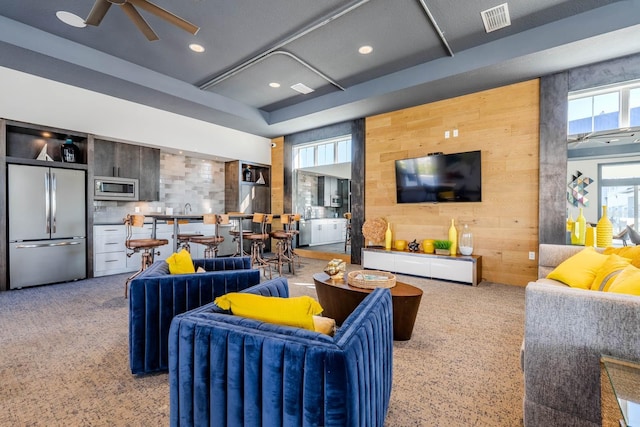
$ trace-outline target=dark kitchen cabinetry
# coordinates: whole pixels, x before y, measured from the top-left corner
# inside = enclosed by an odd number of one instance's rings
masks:
[[[225,163],[225,209],[227,212],[260,213],[271,213],[270,170],[269,166],[238,161],[234,161]]]
[[[139,180],[139,199],[143,201],[155,201],[159,199],[160,150],[131,144],[96,139],[94,145],[94,176],[110,176],[128,178],[134,178]]]
[[[82,169],[87,170],[87,135],[64,130],[17,122],[6,121],[6,154],[8,163],[14,163],[52,166],[61,168]],[[65,162],[62,155],[62,147],[67,142],[74,146],[73,162]]]

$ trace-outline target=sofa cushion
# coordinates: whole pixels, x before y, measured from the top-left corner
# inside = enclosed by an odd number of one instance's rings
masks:
[[[587,247],[559,264],[555,269],[548,274],[547,278],[560,281],[572,287],[584,289],[590,289],[598,271],[606,261],[608,256],[599,253],[592,247]]]
[[[607,255],[607,259],[598,271],[590,289],[592,290],[607,291],[609,287],[614,281],[617,275],[628,266],[630,261],[628,258],[624,258],[615,254]]]
[[[620,293],[640,296],[640,269],[639,269],[632,265],[628,265],[615,279],[608,289],[609,292],[616,293]]]
[[[195,273],[194,265],[190,253],[186,249],[182,249],[179,253],[174,253],[165,260],[169,266],[169,270],[171,274],[188,274]]]
[[[631,264],[636,267],[640,268],[640,246],[627,246],[623,247],[607,247],[603,253],[608,255],[611,254],[615,254],[620,256],[631,260]]]
[[[298,327],[310,330],[314,330],[314,325],[313,316],[320,314],[323,310],[319,303],[309,296],[304,296],[288,298],[269,297],[245,293],[229,293],[215,299],[214,303],[224,310],[231,310],[231,313],[238,316],[250,318],[266,322],[289,326]]]

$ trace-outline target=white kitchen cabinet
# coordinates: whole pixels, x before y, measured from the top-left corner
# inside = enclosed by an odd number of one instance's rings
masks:
[[[127,272],[126,255],[126,249],[124,244],[126,236],[125,225],[95,225],[94,230],[94,277]]]
[[[310,246],[343,242],[344,240],[346,225],[346,219],[339,219],[316,219],[310,220],[311,226],[311,233]]]

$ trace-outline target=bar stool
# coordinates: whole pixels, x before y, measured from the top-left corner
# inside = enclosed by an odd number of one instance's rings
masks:
[[[203,214],[203,224],[215,224],[215,235],[209,236],[199,235],[201,236],[190,236],[190,242],[198,244],[202,244],[206,247],[204,251],[204,258],[213,258],[217,257],[218,250],[218,246],[225,240],[224,237],[220,236],[219,229],[219,225],[229,224],[229,215],[223,214]]]
[[[347,252],[347,246],[351,246],[351,220],[352,216],[351,212],[343,213],[343,217],[347,220],[345,234],[344,251]]]
[[[251,245],[251,264],[253,268],[262,268],[266,279],[267,268],[268,270],[270,280],[272,277],[270,262],[264,257],[264,249],[266,242],[270,237],[268,230],[268,226],[272,223],[273,215],[271,214],[255,213],[252,220],[253,225],[257,228],[256,232],[248,235],[245,238],[252,242]]]
[[[283,214],[280,218],[283,226],[283,230],[276,230],[271,232],[270,235],[276,242],[276,252],[275,257],[270,259],[269,261],[277,264],[279,275],[282,276],[282,268],[284,264],[288,264],[290,273],[295,274],[294,256],[298,256],[292,251],[292,240],[294,235],[291,231],[291,225],[295,220],[295,214]]]
[[[190,247],[189,243],[191,242],[191,238],[198,236],[204,236],[199,233],[180,233],[179,230],[177,236],[173,236],[177,241],[177,248],[179,249],[183,248],[190,252]],[[187,224],[190,222],[187,220],[178,220],[178,231],[180,224]],[[172,225],[174,222],[174,220],[167,220],[167,224]]]
[[[135,253],[141,252],[141,266],[139,270],[129,277],[127,279],[125,283],[125,298],[127,298],[129,282],[147,268],[153,261],[154,254],[159,256],[160,252],[154,250],[160,246],[166,245],[169,243],[167,239],[155,239],[151,238],[137,239],[132,239],[132,227],[144,227],[144,215],[132,215],[128,214],[124,220],[126,227],[126,232],[125,247],[133,252],[126,253],[127,257],[131,257]]]

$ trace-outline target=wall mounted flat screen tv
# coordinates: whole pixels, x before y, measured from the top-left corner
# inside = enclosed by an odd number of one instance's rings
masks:
[[[396,160],[396,177],[397,203],[476,202],[480,202],[482,198],[481,183],[481,150],[451,154],[439,154],[416,158]]]

